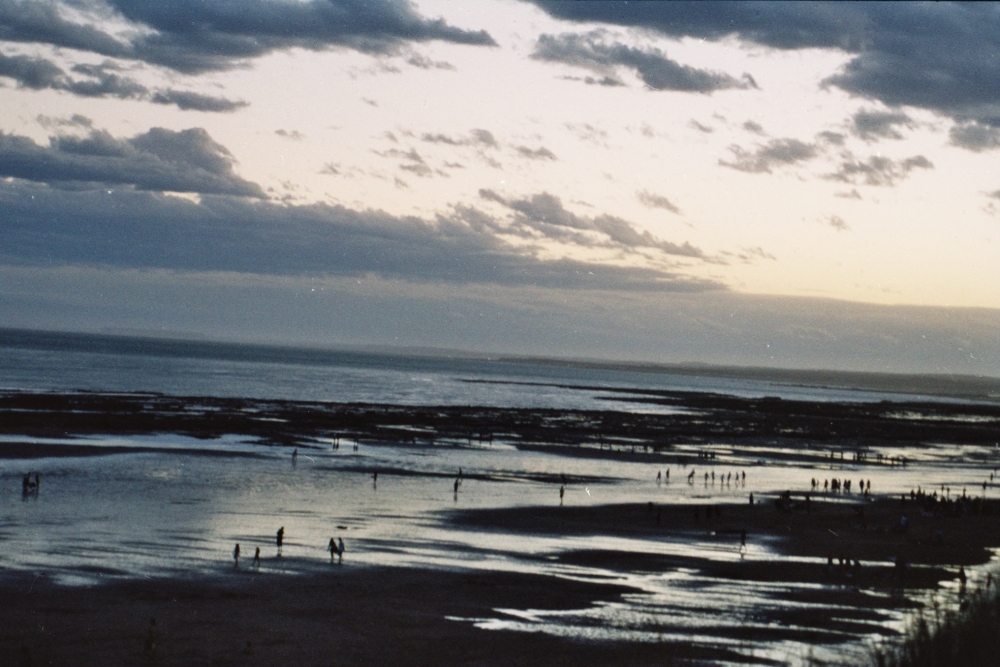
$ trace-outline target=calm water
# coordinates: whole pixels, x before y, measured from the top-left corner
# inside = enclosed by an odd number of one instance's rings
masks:
[[[914,400],[912,395],[803,386],[751,380],[702,377],[662,373],[649,373],[532,363],[331,351],[88,335],[39,333],[0,330],[0,389],[39,390],[152,391],[166,394],[423,405],[467,405],[656,411],[657,407],[608,399],[610,394],[561,388],[553,385],[581,385],[602,387],[714,392],[746,397],[779,396],[783,398],[825,401]]]
[[[997,454],[988,448],[959,450],[946,444],[913,455],[908,468],[859,467],[837,461],[834,473],[788,463],[787,451],[767,446],[734,450],[721,447],[712,467],[697,470],[747,471],[746,487],[684,483],[677,467],[671,484],[655,484],[656,468],[648,464],[562,457],[549,453],[520,451],[500,441],[480,446],[379,447],[302,448],[293,467],[290,450],[235,437],[209,441],[163,436],[85,438],[91,446],[154,445],[168,452],[0,461],[0,572],[44,572],[66,583],[89,584],[112,578],[169,575],[231,576],[233,543],[240,542],[246,566],[259,545],[264,559],[261,576],[288,575],[330,567],[325,547],[331,535],[346,540],[345,566],[392,565],[508,570],[631,584],[639,590],[621,600],[572,611],[498,610],[493,618],[455,619],[489,628],[508,628],[562,635],[642,641],[681,640],[721,646],[795,665],[814,657],[863,655],[868,642],[906,623],[904,612],[886,611],[861,623],[864,629],[849,637],[821,630],[812,649],[793,636],[800,627],[786,615],[798,611],[850,618],[852,609],[802,601],[814,585],[736,582],[703,577],[695,567],[657,573],[625,572],[561,563],[555,557],[568,551],[603,549],[729,561],[740,560],[735,539],[706,533],[625,539],[597,536],[525,535],[458,527],[447,521],[451,509],[558,505],[558,485],[528,480],[529,475],[563,473],[591,480],[568,486],[566,505],[632,502],[745,502],[746,494],[805,488],[813,476],[866,476],[876,492],[903,492],[916,485],[976,488],[985,473],[970,460],[995,460]],[[513,382],[716,391],[741,395],[773,395],[830,400],[882,400],[886,395],[723,380],[495,362],[284,350],[183,343],[166,345],[137,341],[125,350],[113,339],[56,338],[0,346],[0,388],[44,391],[78,389],[342,401],[649,410],[648,406],[606,401],[608,394]],[[21,476],[29,470],[42,473],[38,498],[21,499]],[[747,555],[749,560],[774,558],[772,544],[751,538]],[[491,475],[490,482],[466,478],[456,498],[451,486],[459,467],[468,475]],[[275,559],[274,535],[279,525],[286,528],[285,558]],[[380,474],[376,487],[369,473],[376,469],[424,474]],[[220,456],[191,455],[194,447],[215,449]],[[955,592],[945,589],[932,593],[953,604]],[[759,639],[736,638],[747,630],[759,631]],[[972,571],[973,582],[986,571]]]

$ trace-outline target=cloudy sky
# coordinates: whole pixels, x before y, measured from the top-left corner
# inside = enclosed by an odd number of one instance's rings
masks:
[[[1000,374],[1000,7],[945,4],[652,3],[347,0],[0,0],[0,325],[74,330],[135,330],[325,345],[436,346],[474,351],[664,361]]]

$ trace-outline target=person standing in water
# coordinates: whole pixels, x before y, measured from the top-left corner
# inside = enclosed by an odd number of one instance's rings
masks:
[[[238,570],[240,553],[240,547],[239,543],[236,543],[233,554],[234,560],[234,570]]]
[[[342,538],[338,538],[338,564],[342,564],[342,560],[345,549],[344,543]]]
[[[563,504],[565,492],[565,486],[561,486],[559,492],[560,502],[561,507]]]
[[[277,532],[276,536],[277,552],[277,556],[280,557],[282,556],[282,549],[284,534],[284,527],[282,526]]]
[[[261,562],[260,555],[260,547],[256,547],[255,553],[252,565],[255,571],[259,571]]]

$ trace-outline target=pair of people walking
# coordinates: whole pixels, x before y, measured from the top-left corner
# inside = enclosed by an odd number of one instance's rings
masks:
[[[334,538],[331,537],[328,544],[327,550],[330,552],[331,564],[333,564],[335,555],[338,559],[338,564],[342,564],[342,560],[345,549],[344,543],[342,538],[340,538],[335,542]]]

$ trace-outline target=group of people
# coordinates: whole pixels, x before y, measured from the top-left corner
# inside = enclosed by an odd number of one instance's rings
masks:
[[[823,479],[823,491],[851,493],[852,487],[852,480],[846,479],[833,478],[833,479]],[[859,479],[859,492],[866,496],[871,495],[871,479],[866,480]],[[820,483],[818,479],[814,478],[811,481],[811,489],[818,490]]]
[[[336,540],[331,536],[326,550],[330,552],[331,564],[333,564],[336,558],[338,564],[342,564],[343,555],[345,551],[345,546],[342,537]],[[283,526],[276,533],[277,558],[282,557],[283,546],[285,530]],[[234,569],[239,569],[239,559],[241,555],[241,547],[239,543],[236,543],[233,551],[234,565]],[[260,551],[260,547],[256,547],[252,566],[255,571],[259,571],[261,562]]]

